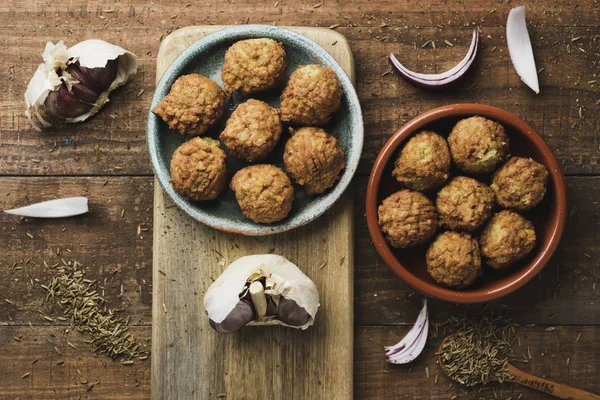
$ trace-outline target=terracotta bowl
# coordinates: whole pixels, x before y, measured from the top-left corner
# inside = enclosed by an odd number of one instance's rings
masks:
[[[387,142],[377,157],[370,176],[366,198],[366,214],[369,231],[373,242],[378,252],[390,269],[414,289],[428,296],[456,303],[478,303],[500,298],[521,287],[535,276],[548,261],[557,247],[565,225],[567,212],[565,181],[558,161],[550,148],[539,133],[518,117],[504,110],[489,106],[476,104],[453,104],[433,109],[413,119],[397,131]],[[537,236],[537,246],[528,257],[516,265],[506,270],[498,272],[483,264],[483,274],[473,286],[465,289],[446,288],[436,283],[426,271],[425,256],[428,244],[409,249],[396,249],[389,246],[378,226],[377,210],[383,199],[402,188],[391,174],[394,162],[404,143],[413,135],[424,129],[433,130],[446,138],[457,120],[475,115],[479,115],[497,121],[503,125],[510,139],[511,155],[529,157],[546,166],[550,176],[547,193],[541,204],[523,215],[533,223]],[[453,169],[451,176],[459,175],[459,172]],[[435,192],[429,197],[435,201]],[[486,178],[477,177],[484,182]]]

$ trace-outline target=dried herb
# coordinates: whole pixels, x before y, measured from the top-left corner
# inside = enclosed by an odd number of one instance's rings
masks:
[[[147,357],[147,353],[140,351],[140,344],[127,332],[128,328],[124,322],[115,315],[116,310],[105,308],[105,299],[96,291],[98,283],[84,278],[85,272],[77,261],[56,265],[56,274],[46,286],[47,292],[46,301],[53,299],[62,310],[64,316],[70,319],[72,325],[81,333],[88,333],[92,335],[92,339],[86,342],[91,343],[95,354],[105,355],[115,358],[123,358],[127,359]],[[71,347],[75,346],[68,342]]]
[[[438,354],[450,378],[468,387],[475,388],[481,388],[491,382],[501,382],[511,377],[506,371],[507,364],[513,359],[512,344],[516,337],[512,324],[499,316],[484,316],[479,319],[462,319],[455,323],[456,332],[445,340]]]

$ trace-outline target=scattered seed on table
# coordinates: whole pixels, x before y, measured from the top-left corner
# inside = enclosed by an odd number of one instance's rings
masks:
[[[30,376],[30,373],[28,372],[24,374],[23,374],[21,378],[22,379],[24,379]]]

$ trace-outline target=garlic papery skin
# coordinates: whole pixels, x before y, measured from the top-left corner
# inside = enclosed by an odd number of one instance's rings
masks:
[[[261,254],[242,257],[231,263],[208,289],[204,297],[204,307],[209,318],[213,323],[220,324],[234,309],[238,304],[241,298],[251,298],[255,312],[255,318],[246,325],[282,325],[305,330],[313,324],[319,305],[319,294],[313,281],[309,278],[295,265],[282,256],[270,254]],[[267,311],[267,304],[278,304],[282,297],[286,300],[291,300],[309,315],[306,322],[299,326],[289,325],[281,321],[274,316],[265,315]]]
[[[25,113],[32,126],[39,131],[59,123],[74,123],[83,121],[96,114],[109,99],[110,92],[122,85],[137,71],[137,57],[132,53],[124,49],[101,40],[91,39],[79,43],[68,49],[62,40],[56,44],[48,42],[43,53],[43,63],[39,65],[26,90],[25,97],[27,108]],[[105,68],[111,60],[117,60],[117,68],[116,73],[107,88],[100,92],[93,104],[85,103],[89,106],[76,115],[66,112],[60,114],[69,116],[64,118],[54,116],[46,107],[46,100],[51,92],[56,92],[64,85],[71,94],[74,85],[83,84],[67,72],[70,67],[76,63],[83,68]]]

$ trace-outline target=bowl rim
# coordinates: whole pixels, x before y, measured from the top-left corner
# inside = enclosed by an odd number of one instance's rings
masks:
[[[523,286],[539,273],[552,256],[560,241],[566,222],[567,210],[566,187],[564,175],[555,154],[539,133],[522,119],[507,111],[493,106],[471,103],[461,103],[437,107],[419,115],[398,129],[385,144],[379,153],[372,168],[368,183],[366,197],[366,214],[368,229],[375,248],[386,264],[391,270],[412,288],[428,296],[455,303],[479,303],[497,299],[515,291]],[[502,124],[520,132],[530,138],[545,156],[556,199],[556,217],[551,226],[551,236],[547,244],[539,250],[534,259],[518,273],[512,281],[498,288],[477,292],[457,290],[426,282],[415,276],[397,260],[379,227],[377,213],[378,205],[378,194],[382,175],[388,163],[400,146],[411,136],[431,123],[444,118],[467,116],[479,115],[495,120]]]
[[[165,71],[156,86],[148,112],[146,130],[147,146],[155,176],[163,190],[177,206],[195,220],[220,231],[251,236],[263,236],[286,232],[305,225],[319,218],[337,202],[350,185],[358,167],[364,142],[364,128],[362,110],[355,88],[346,72],[332,55],[320,45],[303,35],[283,27],[255,24],[249,24],[220,29],[201,38],[190,45],[179,55],[174,60]],[[193,207],[174,190],[169,182],[170,172],[162,167],[157,148],[157,135],[153,133],[161,122],[150,110],[167,94],[170,87],[169,81],[180,75],[188,64],[187,59],[208,50],[221,42],[249,39],[259,37],[268,37],[281,41],[292,38],[310,51],[320,64],[331,67],[340,81],[349,106],[349,116],[354,127],[351,138],[353,151],[346,154],[346,166],[335,186],[321,196],[315,198],[310,204],[310,213],[305,209],[295,216],[273,224],[257,224],[248,220],[240,221],[208,215],[204,212]]]

